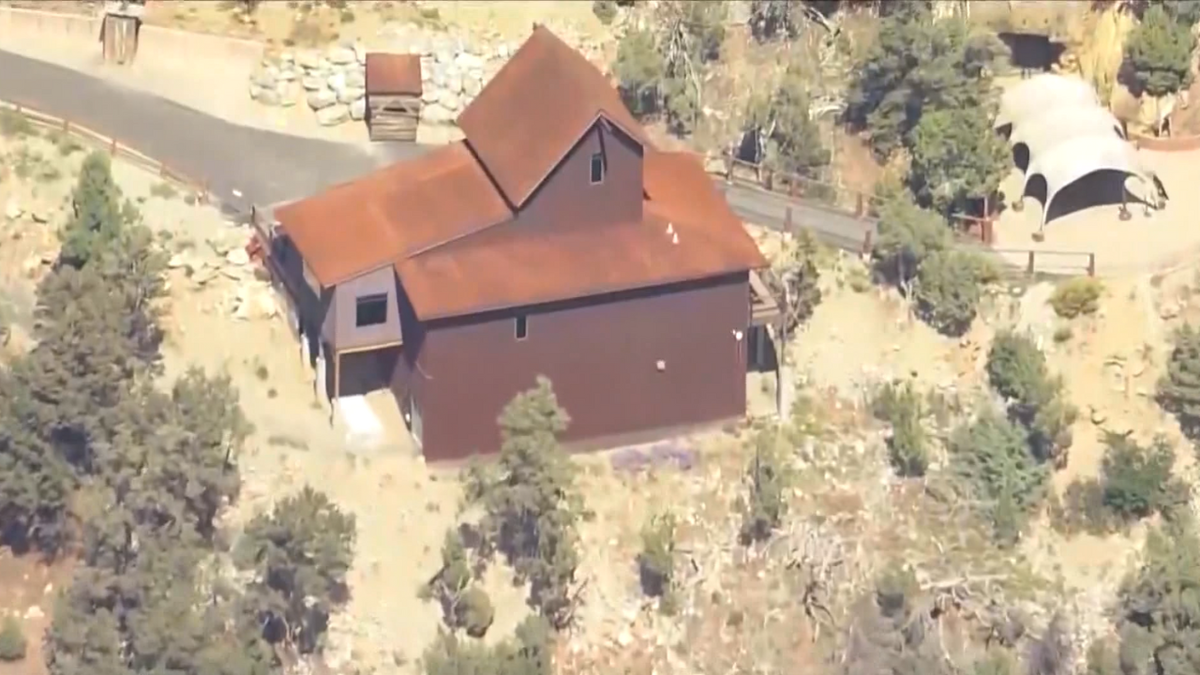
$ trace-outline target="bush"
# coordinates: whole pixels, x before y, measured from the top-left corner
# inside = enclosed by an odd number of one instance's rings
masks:
[[[1060,317],[1071,319],[1081,315],[1090,315],[1099,310],[1099,300],[1103,292],[1103,284],[1098,280],[1091,277],[1076,277],[1058,286],[1050,297],[1049,304]]]
[[[595,16],[605,25],[610,25],[616,17],[617,13],[617,6],[615,0],[593,0],[592,10]]]
[[[762,429],[754,438],[754,456],[747,466],[746,475],[749,486],[748,494],[743,504],[743,522],[740,535],[743,544],[765,541],[781,525],[787,511],[786,494],[790,476],[785,460],[780,451],[778,434],[772,429]]]
[[[489,597],[483,589],[477,586],[472,586],[460,595],[454,607],[454,622],[457,627],[464,629],[469,636],[482,639],[494,621],[494,609]]]
[[[890,460],[901,476],[923,476],[929,465],[928,439],[923,423],[925,408],[921,397],[914,389],[910,381],[902,385],[884,384],[873,403],[873,410],[876,417],[892,425],[892,434],[888,441]]]
[[[1023,430],[1008,419],[991,410],[985,410],[977,419],[960,427],[951,436],[949,446],[952,468],[970,495],[984,506],[984,514],[992,523],[999,541],[1008,544],[1015,543],[1028,515],[1044,498],[1048,471],[1036,461],[1029,451]]]
[[[0,630],[0,661],[10,662],[24,659],[27,651],[27,641],[17,620],[12,617],[6,617]]]
[[[1194,441],[1200,438],[1200,331],[1185,323],[1175,334],[1174,345],[1167,364],[1167,371],[1159,382],[1157,392],[1157,400],[1162,407],[1176,416],[1184,433]]]
[[[638,557],[639,576],[643,592],[650,596],[663,597],[669,594],[674,580],[674,572],[677,522],[672,514],[664,514],[653,518],[642,531],[642,551]]]
[[[1045,356],[1028,336],[1007,331],[996,334],[988,354],[986,369],[991,387],[1002,397],[1008,401],[1029,401],[1034,399],[1048,377],[1048,373]]]
[[[1128,520],[1145,518],[1155,512],[1170,514],[1172,509],[1181,504],[1186,504],[1189,497],[1187,485],[1173,476],[1175,453],[1164,437],[1157,438],[1150,447],[1142,447],[1125,435],[1107,433],[1104,441],[1108,447],[1102,466],[1103,503],[1118,517]]]
[[[922,319],[940,333],[951,336],[960,336],[969,329],[976,315],[979,302],[982,296],[982,286],[980,276],[981,265],[974,254],[954,249],[934,252],[920,266],[915,294],[918,313]]]

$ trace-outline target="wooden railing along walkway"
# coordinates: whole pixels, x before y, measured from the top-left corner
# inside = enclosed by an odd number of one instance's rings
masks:
[[[188,176],[164,163],[145,154],[117,139],[101,134],[75,122],[50,115],[20,104],[0,100],[0,115],[18,115],[36,128],[63,134],[77,139],[90,148],[108,151],[110,155],[128,162],[157,175],[161,178],[195,194],[198,200],[207,203],[213,201],[207,182]]]

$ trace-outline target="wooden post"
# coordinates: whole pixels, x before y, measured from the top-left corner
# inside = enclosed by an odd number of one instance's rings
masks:
[[[856,194],[856,217],[861,218],[865,215],[864,202],[863,194],[860,192]]]
[[[1089,277],[1094,277],[1096,273],[1096,264],[1095,260],[1096,256],[1094,252],[1089,254],[1089,259],[1087,272]]]
[[[756,369],[761,369],[765,363],[765,336],[766,330],[764,326],[755,326],[756,337],[755,338],[755,364]]]
[[[333,400],[336,401],[340,396],[340,372],[341,352],[334,350],[334,385]]]
[[[110,155],[115,156],[117,152],[117,140],[112,137],[110,145]]]
[[[64,118],[62,121],[62,130],[64,134],[69,133],[70,126],[68,120]]]
[[[1027,272],[1028,276],[1033,276],[1035,271],[1035,251],[1032,250],[1028,251]]]
[[[862,254],[865,256],[870,255],[873,248],[873,232],[871,229],[867,229],[865,233],[862,249]]]
[[[784,231],[790,233],[793,231],[793,213],[791,205],[785,207]]]

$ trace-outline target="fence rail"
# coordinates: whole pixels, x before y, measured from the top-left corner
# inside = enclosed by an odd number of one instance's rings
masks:
[[[723,151],[719,157],[724,165],[724,177],[730,183],[754,186],[776,194],[815,203],[859,218],[870,219],[879,200],[873,195],[832,183],[797,174],[772,169],[761,164],[738,159],[729,151]]]
[[[162,162],[151,157],[116,139],[97,132],[69,120],[50,115],[21,104],[0,100],[0,115],[18,115],[35,127],[77,138],[92,148],[108,151],[110,156],[124,160],[194,193],[199,201],[207,203],[213,201],[207,182],[196,180]]]

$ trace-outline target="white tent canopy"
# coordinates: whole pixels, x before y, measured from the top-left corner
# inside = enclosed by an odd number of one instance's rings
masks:
[[[1021,126],[1014,129],[1009,139],[1014,148],[1019,144],[1024,144],[1031,159],[1050,153],[1058,145],[1080,137],[1114,137],[1121,138],[1121,124],[1109,111],[1098,106],[1073,105],[1065,107],[1053,109]]]
[[[1015,130],[1054,107],[1076,105],[1091,105],[1099,107],[1099,100],[1092,86],[1080,78],[1049,73],[1037,75],[1024,81],[1005,92],[1001,99],[999,112],[995,124],[997,128],[1010,123]]]
[[[1042,74],[1024,81],[1007,91],[1002,97],[996,128],[1011,124],[1009,139],[1018,165],[1024,162],[1025,179],[1021,196],[1037,196],[1042,202],[1042,225],[1059,214],[1101,204],[1124,203],[1128,193],[1124,183],[1131,177],[1146,182],[1145,176],[1135,151],[1124,139],[1120,122],[1100,103],[1091,85],[1077,77],[1054,74]]]
[[[1144,181],[1144,175],[1133,147],[1118,135],[1103,136],[1081,136],[1067,140],[1054,146],[1051,151],[1040,156],[1034,156],[1026,173],[1022,194],[1029,194],[1031,188],[1038,179],[1044,181],[1045,191],[1042,223],[1046,221],[1056,196],[1066,187],[1090,175],[1102,172],[1115,172]]]

